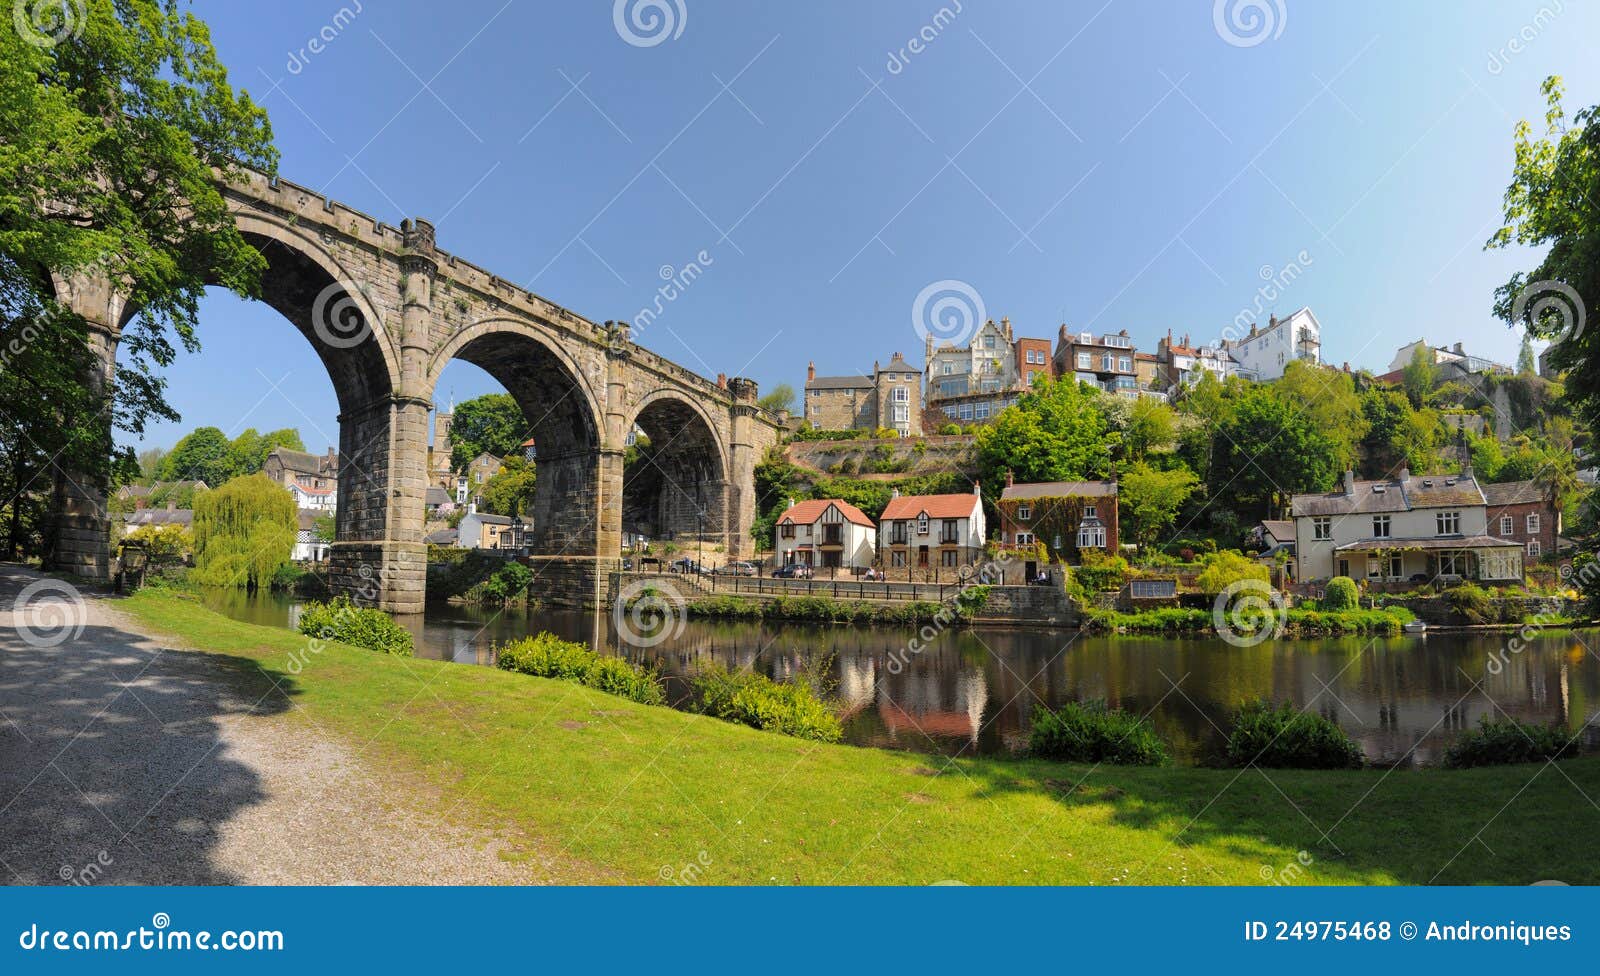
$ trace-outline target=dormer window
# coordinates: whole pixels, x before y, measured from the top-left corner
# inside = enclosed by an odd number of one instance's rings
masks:
[[[917,533],[920,535],[926,535],[929,531],[929,516],[924,512],[918,515],[917,522]]]

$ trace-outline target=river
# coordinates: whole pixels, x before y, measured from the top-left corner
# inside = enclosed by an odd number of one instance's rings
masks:
[[[828,660],[836,697],[845,704],[845,740],[853,744],[949,755],[1004,754],[1023,748],[1034,706],[1098,698],[1151,720],[1181,763],[1206,763],[1217,755],[1233,709],[1253,697],[1308,705],[1354,736],[1374,763],[1435,764],[1451,742],[1485,715],[1561,725],[1577,731],[1600,712],[1600,657],[1588,649],[1596,632],[1562,632],[1539,636],[1515,654],[1505,651],[1511,634],[1464,634],[1271,642],[1239,649],[1217,639],[1179,639],[1080,635],[1075,631],[975,627],[946,631],[915,656],[906,654],[911,629],[695,619],[652,648],[621,640],[610,615],[548,609],[496,611],[484,608],[440,605],[421,615],[397,618],[414,632],[417,656],[467,664],[494,665],[493,645],[544,630],[658,667],[668,680],[668,696],[676,701],[685,693],[681,677],[706,660],[755,669],[780,681]],[[298,605],[283,595],[226,590],[206,592],[205,605],[237,620],[280,627],[291,626]],[[1589,726],[1580,742],[1586,750],[1600,748],[1600,729]]]

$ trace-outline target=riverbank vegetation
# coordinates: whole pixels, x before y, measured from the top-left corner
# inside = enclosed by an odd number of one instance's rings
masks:
[[[1366,763],[1360,746],[1333,722],[1313,712],[1299,710],[1288,702],[1276,707],[1264,702],[1249,702],[1238,709],[1227,743],[1226,756],[1232,766],[1324,770],[1360,768]]]
[[[499,669],[533,676],[573,682],[644,705],[665,705],[666,701],[660,676],[652,670],[616,657],[598,654],[584,645],[564,640],[547,632],[495,647]]]
[[[1404,625],[1416,617],[1402,607],[1390,607],[1336,611],[1313,608],[1293,608],[1278,615],[1282,625],[1277,636],[1283,640],[1332,636],[1399,636]],[[1215,632],[1215,613],[1210,609],[1168,607],[1141,611],[1123,612],[1109,609],[1085,608],[1083,627],[1091,632],[1106,633],[1185,635],[1203,635]],[[1262,626],[1270,625],[1270,621],[1263,613]]]
[[[1450,769],[1537,762],[1559,759],[1575,755],[1577,751],[1576,738],[1560,727],[1519,722],[1513,719],[1494,721],[1485,716],[1478,727],[1464,734],[1445,754],[1444,765]]]
[[[1526,883],[1542,879],[1600,883],[1600,863],[1571,857],[1573,825],[1592,824],[1595,813],[1583,794],[1600,795],[1600,757],[1562,760],[1562,776],[1529,777],[1527,769],[1271,771],[1240,776],[1237,770],[1072,765],[1046,760],[951,759],[826,744],[767,734],[701,716],[636,704],[572,683],[530,681],[495,669],[389,657],[332,643],[291,676],[291,662],[304,654],[304,636],[226,619],[177,594],[145,591],[118,604],[151,629],[228,660],[246,700],[283,693],[297,706],[273,721],[305,722],[306,733],[347,737],[380,781],[432,796],[458,820],[497,831],[511,857],[555,866],[547,879],[655,883],[659,869],[703,848],[713,856],[704,880],[720,884],[925,884],[933,882],[1075,884],[1261,883],[1261,866],[1288,863],[1307,850],[1315,859],[1306,883]],[[1459,857],[1466,837],[1485,843],[1472,857]],[[1307,818],[1329,833],[1323,842]]]
[[[1056,709],[1035,706],[1029,738],[1028,752],[1036,757],[1073,762],[1152,766],[1164,764],[1171,757],[1167,747],[1146,719],[1121,710],[1108,708],[1103,699],[1078,703],[1067,703]]]
[[[380,610],[356,606],[348,597],[341,596],[327,602],[311,601],[301,607],[298,628],[301,634],[325,640],[332,640],[382,653],[410,657],[413,653],[413,639],[411,633],[399,624],[388,614]]]
[[[966,622],[981,611],[988,599],[988,587],[979,585],[970,587],[944,603],[928,601],[909,601],[889,603],[834,599],[820,596],[803,596],[760,598],[724,595],[701,598],[687,602],[685,609],[691,616],[890,625],[948,624]]]
[[[732,670],[719,663],[711,663],[701,667],[692,680],[694,696],[690,709],[704,715],[794,737],[830,743],[839,741],[843,734],[842,724],[824,699],[819,676],[827,671],[822,665],[790,682],[776,682],[766,676],[746,670]]]

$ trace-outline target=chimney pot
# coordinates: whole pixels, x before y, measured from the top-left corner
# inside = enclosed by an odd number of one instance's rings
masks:
[[[1353,470],[1347,469],[1344,474],[1343,481],[1345,495],[1353,495],[1355,490],[1355,480]]]
[[[808,383],[814,381],[816,376],[816,373],[814,361],[808,363],[808,368],[807,379]]]
[[[1007,488],[1014,487],[1014,478],[1013,473],[1009,468],[1006,472],[1006,477],[1005,483]]]

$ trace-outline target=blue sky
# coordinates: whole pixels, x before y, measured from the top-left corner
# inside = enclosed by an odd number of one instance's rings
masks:
[[[709,255],[707,272],[637,340],[695,370],[801,385],[809,359],[824,373],[860,372],[898,350],[922,362],[912,303],[932,281],[967,282],[993,318],[1009,316],[1020,334],[1054,337],[1058,325],[1130,333],[1147,349],[1169,329],[1209,342],[1255,300],[1265,274],[1300,265],[1275,310],[1312,306],[1323,325],[1326,360],[1383,369],[1399,344],[1421,336],[1513,362],[1519,338],[1488,315],[1492,289],[1531,257],[1481,249],[1498,222],[1516,120],[1542,118],[1538,82],[1550,72],[1566,77],[1569,109],[1600,101],[1600,72],[1592,50],[1600,13],[1558,0],[1435,4],[1223,0],[1220,28],[1212,2],[968,2],[821,0],[806,4],[660,0],[675,30],[652,45],[627,43],[610,2],[343,2],[353,15],[319,53],[304,49],[339,13],[333,0],[278,0],[268,16],[253,4],[197,2],[234,82],[259,98],[272,115],[285,176],[394,224],[411,215],[436,221],[440,246],[594,319],[630,319],[653,300],[663,270]],[[312,451],[337,441],[332,384],[307,343],[274,311],[214,292],[204,306],[201,348],[167,373],[183,423],[153,427],[144,443],[168,446],[192,426],[299,428]],[[440,403],[499,389],[480,369],[457,362],[435,392]],[[1260,16],[1255,31],[1229,26],[1231,13]],[[929,27],[923,51],[896,56]],[[954,16],[931,28],[942,5]]]

